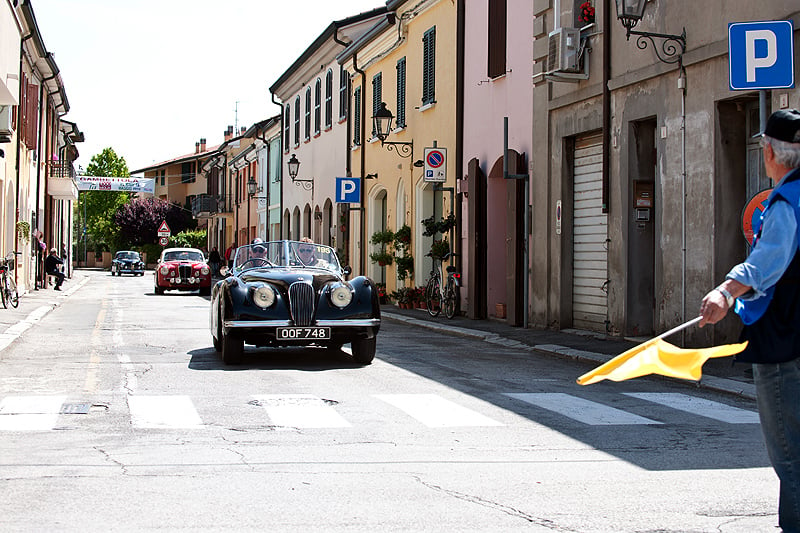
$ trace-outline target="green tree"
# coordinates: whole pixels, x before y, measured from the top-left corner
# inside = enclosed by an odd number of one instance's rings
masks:
[[[90,247],[96,250],[109,250],[117,247],[119,240],[119,228],[114,221],[114,215],[119,208],[129,202],[133,194],[128,192],[94,191],[85,191],[80,194],[76,207],[75,220],[84,223],[87,231]],[[93,156],[85,172],[86,176],[128,177],[130,173],[124,158],[117,155],[113,148],[107,147],[99,154]],[[76,234],[82,236],[83,227]]]

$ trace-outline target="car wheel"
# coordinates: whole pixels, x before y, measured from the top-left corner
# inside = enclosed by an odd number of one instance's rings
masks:
[[[165,289],[160,287],[156,285],[154,288],[154,291],[156,295],[163,295],[165,290]]]
[[[221,317],[217,320],[216,327],[216,336],[212,335],[213,345],[216,352],[221,352],[223,347],[222,340],[222,336]]]
[[[368,365],[373,361],[376,349],[376,336],[369,339],[356,339],[351,342],[351,349],[354,360],[359,364]]]
[[[222,360],[227,365],[237,364],[241,362],[244,348],[244,340],[241,338],[231,334],[227,335],[223,334],[221,344]]]
[[[210,286],[208,287],[201,287],[199,291],[199,294],[202,296],[210,296],[211,292],[211,288]]]

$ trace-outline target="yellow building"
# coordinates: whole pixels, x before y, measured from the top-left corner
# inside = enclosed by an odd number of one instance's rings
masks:
[[[412,2],[391,0],[386,4],[390,12],[368,32],[339,55],[338,59],[351,75],[350,150],[352,176],[362,178],[363,210],[351,209],[349,224],[353,268],[387,285],[389,292],[400,286],[423,286],[432,267],[428,253],[435,237],[424,236],[421,220],[431,217],[438,220],[451,214],[456,215],[456,178],[461,173],[457,148],[457,3],[443,0]],[[391,265],[381,266],[369,256],[383,250],[383,245],[371,244],[373,236],[387,230],[394,232],[407,225],[411,231],[411,241],[406,254],[413,256],[413,277],[398,281],[396,258]],[[390,131],[380,140],[372,119],[384,104],[393,117]],[[436,148],[444,158],[436,168],[425,168],[425,148]],[[453,247],[459,248],[451,236],[445,236]],[[431,174],[428,178],[424,175],[429,169]]]

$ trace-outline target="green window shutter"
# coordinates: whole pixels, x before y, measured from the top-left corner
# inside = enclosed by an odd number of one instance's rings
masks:
[[[423,39],[423,85],[422,104],[425,105],[435,103],[435,52],[436,30],[435,26],[425,32]]]
[[[406,58],[404,57],[397,61],[397,99],[396,122],[396,126],[399,128],[406,126]]]

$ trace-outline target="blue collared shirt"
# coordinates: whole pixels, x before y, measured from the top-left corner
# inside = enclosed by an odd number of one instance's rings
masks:
[[[743,300],[754,300],[763,296],[768,288],[775,285],[789,266],[798,248],[798,228],[794,210],[785,200],[771,203],[764,215],[761,232],[756,244],[745,261],[733,267],[725,278],[732,279],[752,288],[752,291],[739,297]],[[786,178],[787,174],[781,180],[776,188],[781,186]]]

